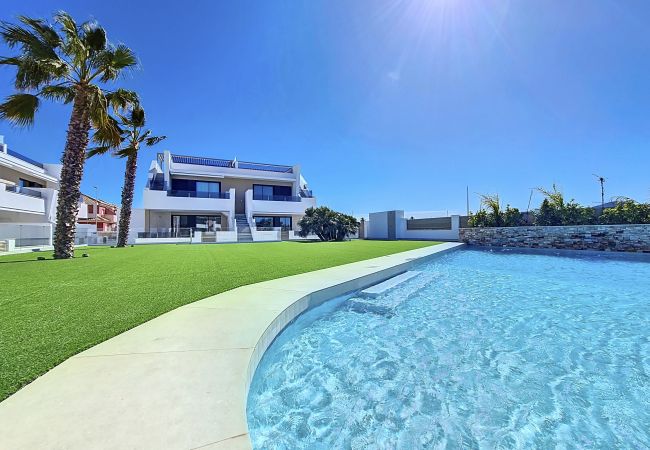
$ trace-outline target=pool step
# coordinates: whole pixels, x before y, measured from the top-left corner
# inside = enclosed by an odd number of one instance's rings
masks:
[[[423,272],[417,271],[408,271],[384,281],[380,283],[365,289],[360,292],[361,295],[365,297],[369,297],[373,298],[383,294],[392,289],[393,289],[402,283],[407,281],[419,275]]]

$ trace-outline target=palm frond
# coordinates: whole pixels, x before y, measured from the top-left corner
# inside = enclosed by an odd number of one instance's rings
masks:
[[[43,85],[64,77],[68,74],[68,68],[63,61],[54,59],[35,59],[28,56],[17,57],[15,84],[16,89],[21,90],[37,89]]]
[[[64,53],[70,57],[75,67],[80,67],[84,66],[84,62],[87,58],[87,51],[78,27],[74,19],[65,11],[60,11],[55,14],[54,19],[60,26],[63,32],[64,37],[62,47]]]
[[[40,92],[43,97],[51,100],[64,102],[62,103],[66,104],[71,103],[75,97],[75,92],[74,88],[68,85],[51,85],[43,88]]]
[[[101,75],[100,80],[104,82],[117,79],[124,69],[135,67],[137,64],[137,59],[133,51],[124,45],[121,44],[112,49],[107,49],[101,52],[97,57],[94,63]]]
[[[61,10],[54,14],[54,19],[61,27],[68,39],[75,38],[79,38],[79,31],[76,22],[71,15],[66,12]]]
[[[109,115],[108,108],[108,101],[101,89],[96,86],[92,86],[92,90],[90,94],[90,117],[93,128],[97,130],[96,135],[99,133],[103,143],[106,145],[118,146],[121,141],[121,131],[116,120]]]
[[[127,158],[131,156],[137,155],[138,151],[137,147],[133,145],[128,145],[115,151],[114,154],[116,157],[123,158]]]
[[[103,146],[99,146],[90,148],[87,150],[86,157],[90,158],[91,157],[98,155],[104,154],[110,151],[114,147],[107,145]]]
[[[138,105],[136,107],[132,108],[129,121],[132,126],[139,128],[145,126],[145,112],[143,108]]]
[[[136,92],[124,89],[118,89],[112,92],[106,93],[106,98],[109,104],[116,112],[125,110],[130,107],[136,107],[139,103],[139,98]]]
[[[42,41],[54,49],[58,47],[62,44],[62,40],[55,28],[44,20],[31,18],[24,16],[19,16],[18,18],[21,22],[30,27],[33,31],[39,35]]]
[[[145,140],[145,144],[148,146],[152,146],[157,144],[162,141],[166,139],[166,136],[162,135],[164,136],[157,136],[159,137],[153,136],[154,137],[149,137]]]
[[[33,123],[35,114],[39,106],[39,100],[37,96],[31,94],[21,93],[8,96],[4,103],[0,104],[0,118],[7,120],[17,125],[22,126],[30,125]]]
[[[24,53],[34,58],[45,59],[57,58],[56,52],[54,47],[40,37],[39,34],[27,28],[6,22],[0,23],[0,35],[11,49],[19,45]]]
[[[9,65],[18,66],[21,62],[22,61],[20,57],[0,57],[0,65]]]
[[[92,51],[99,52],[106,49],[107,43],[107,39],[105,30],[94,21],[86,22],[82,25],[83,34],[82,34],[85,47]]]

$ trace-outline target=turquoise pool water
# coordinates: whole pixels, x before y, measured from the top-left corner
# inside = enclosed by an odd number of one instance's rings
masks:
[[[650,448],[650,262],[590,256],[575,258],[511,252],[462,250],[441,256],[415,268],[424,273],[373,301],[356,296],[332,300],[300,317],[277,338],[265,355],[255,375],[248,398],[248,423],[255,449],[409,449],[466,448]]]

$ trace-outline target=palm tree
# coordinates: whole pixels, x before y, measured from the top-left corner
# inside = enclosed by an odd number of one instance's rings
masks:
[[[494,195],[481,195],[481,203],[489,212],[489,214],[495,227],[499,227],[503,225],[503,213],[500,206],[500,200],[498,194]]]
[[[136,57],[130,49],[123,45],[112,46],[107,40],[105,30],[92,20],[78,26],[71,16],[63,11],[54,15],[54,25],[42,20],[22,16],[18,17],[20,24],[0,22],[0,35],[10,49],[19,48],[19,55],[0,58],[0,64],[14,66],[16,70],[14,85],[17,92],[9,96],[0,106],[0,117],[20,126],[31,125],[42,98],[73,104],[68,127],[65,147],[62,157],[61,181],[57,204],[57,220],[55,229],[54,258],[71,258],[74,253],[74,238],[81,182],[89,137],[90,128],[102,129],[104,135],[114,143],[119,143],[120,134],[113,121],[109,120],[108,107],[123,108],[138,101],[135,93],[121,89],[110,92],[104,88],[105,84],[118,78],[123,71],[136,65]]]
[[[167,136],[151,136],[151,130],[144,130],[146,122],[144,110],[139,105],[132,108],[127,116],[115,112],[116,119],[111,118],[120,131],[120,142],[116,145],[111,141],[110,136],[105,136],[103,130],[99,130],[93,135],[93,140],[100,145],[89,150],[88,157],[111,152],[116,156],[122,158],[127,158],[121,202],[117,247],[126,247],[128,237],[132,207],[137,164],[137,156],[141,145],[152,146],[164,140]]]

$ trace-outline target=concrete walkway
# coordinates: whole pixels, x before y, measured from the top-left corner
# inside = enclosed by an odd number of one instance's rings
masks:
[[[376,283],[407,270],[419,259],[457,248],[464,244],[447,243],[242,287],[183,306],[111,339],[69,359],[4,401],[0,405],[0,449],[224,449],[251,449],[245,414],[247,391],[255,369],[267,347],[288,323],[302,312],[329,299]]]

